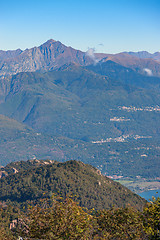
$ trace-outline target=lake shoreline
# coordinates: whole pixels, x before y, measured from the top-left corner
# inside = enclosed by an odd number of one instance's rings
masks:
[[[137,194],[142,197],[146,199],[147,201],[151,201],[153,196],[154,197],[156,197],[154,198],[160,197],[160,189],[155,189],[157,190],[150,190],[138,193]]]

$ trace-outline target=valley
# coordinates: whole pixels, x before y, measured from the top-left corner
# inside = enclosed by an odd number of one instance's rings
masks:
[[[128,1],[121,0],[109,1],[10,1],[1,1],[0,42],[0,240],[150,240],[160,240],[160,54],[159,43],[160,1],[140,1],[136,0]]]
[[[128,188],[134,192],[139,193],[137,194],[144,192],[152,190],[159,190],[160,188],[160,183],[159,178],[153,179],[148,179],[142,178],[142,180],[140,176],[137,176],[137,179],[128,179],[116,180],[120,183]]]
[[[0,165],[3,166],[13,161],[17,161],[33,159],[48,159],[60,161],[77,160],[91,164],[97,168],[107,176],[123,176],[123,178],[132,178],[136,179],[136,175],[146,179],[153,179],[159,177],[160,143],[160,106],[159,108],[160,98],[159,92],[160,86],[160,79],[157,74],[150,76],[141,73],[132,68],[127,67],[110,58],[106,59],[104,55],[94,55],[100,60],[95,63],[92,58],[77,50],[69,48],[58,42],[50,40],[45,43],[36,49],[30,49],[23,52],[18,51],[13,53],[13,55],[1,55],[1,61],[6,63],[3,66],[8,66],[14,55],[14,60],[12,64],[11,72],[5,73],[5,68],[3,67],[0,71],[3,76],[1,80],[0,92],[1,96],[0,109],[0,120],[1,124],[0,137]],[[13,64],[19,64],[22,66],[30,57],[30,53],[32,57],[32,63],[35,59],[38,68],[33,68],[32,64],[25,69]],[[36,57],[38,52],[42,55],[40,59]],[[147,61],[146,60],[137,58],[144,63]],[[19,61],[23,55],[23,62]],[[154,63],[155,60],[149,59]],[[47,52],[52,55],[46,55]],[[118,57],[124,56],[123,54]]]

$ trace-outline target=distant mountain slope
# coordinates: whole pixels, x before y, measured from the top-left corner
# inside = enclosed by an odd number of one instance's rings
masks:
[[[151,76],[150,77],[146,76],[144,76],[129,68],[122,66],[123,64],[122,65],[110,60],[104,61],[104,59],[102,59],[98,64],[94,65],[87,66],[87,69],[91,70],[99,74],[104,75],[113,79],[119,82],[119,84],[125,84],[129,86],[136,87],[144,88],[155,89],[159,90],[160,84],[160,78]]]
[[[155,60],[160,61],[160,52],[156,52],[152,54],[146,51],[141,51],[139,52],[125,52],[128,54],[132,56],[136,56],[136,57],[144,59],[145,58],[150,58]]]
[[[18,50],[12,50],[4,51],[0,50],[0,60],[2,60],[2,61],[7,59],[14,58],[21,54],[23,51],[20,49],[16,49]]]
[[[11,172],[14,172],[14,162],[18,160],[22,160],[24,161],[30,159],[36,158],[47,159],[51,159],[59,161],[64,161],[72,159],[79,159],[85,161],[87,164],[93,154],[93,150],[92,143],[89,148],[88,143],[83,141],[71,139],[63,136],[57,137],[58,136],[48,135],[34,130],[26,125],[15,120],[7,117],[3,115],[0,115],[0,174],[0,178],[7,174],[6,168],[4,172],[4,166],[9,163],[11,163],[11,167],[13,165]],[[97,166],[97,162],[92,164],[95,164],[93,165]],[[86,151],[86,147],[89,149]],[[25,163],[23,161],[23,166]]]
[[[152,58],[143,58],[139,57],[139,55],[135,53],[133,55],[126,52],[125,53],[111,54],[96,54],[97,58],[103,59],[103,62],[107,61],[111,61],[110,60],[124,66],[125,67],[131,68],[133,70],[143,75],[154,76],[160,76],[160,61]]]
[[[36,161],[35,167],[29,167],[31,164],[28,162],[28,169],[24,170],[21,166],[21,170],[15,174],[11,174],[8,176],[0,179],[0,200],[5,201],[9,200],[12,202],[24,203],[28,200],[37,200],[44,197],[51,196],[52,193],[56,193],[60,194],[65,197],[67,195],[72,195],[79,202],[81,206],[89,208],[102,209],[110,208],[113,204],[116,208],[117,207],[127,206],[129,204],[141,210],[145,202],[143,199],[126,188],[118,183],[111,180],[105,177],[96,169],[89,165],[85,165],[84,163],[75,161],[69,161],[64,163],[60,163],[56,162],[55,163],[45,162],[38,166],[38,161],[34,160]],[[16,168],[23,163],[21,162],[15,164]]]
[[[0,113],[26,125],[32,130],[28,135],[28,129],[25,134],[20,131],[13,130],[12,140],[10,140],[10,131],[7,125],[5,131],[0,135],[1,141],[1,165],[5,165],[11,161],[32,159],[35,156],[40,159],[67,160],[72,159],[81,160],[86,163],[90,163],[99,168],[107,175],[131,176],[135,177],[138,175],[145,177],[159,177],[159,161],[160,105],[160,96],[159,92],[160,78],[143,76],[130,69],[111,61],[105,62],[101,61],[96,65],[91,65],[84,67],[73,64],[66,64],[57,70],[44,73],[35,72],[19,73],[3,80],[5,90],[5,82],[7,87],[5,92],[2,91],[2,101],[0,105]],[[1,126],[5,125],[5,121]]]
[[[7,117],[3,115],[0,115],[0,166],[7,165],[5,164],[16,160],[26,160],[32,158],[33,158],[38,155],[38,157],[44,158],[48,157],[53,159],[60,160],[63,158],[64,154],[61,148],[61,140],[63,143],[64,139],[60,140],[58,138],[52,137],[52,138],[46,135],[42,135],[42,134],[35,131],[24,124],[16,121],[16,120]],[[65,139],[66,142],[68,142],[68,147],[71,139]],[[0,176],[3,175],[1,171]]]
[[[32,49],[27,49],[23,51],[19,50],[15,51],[0,52],[0,76],[3,77],[7,75],[10,75],[15,74],[21,72],[41,71],[42,72],[59,68],[61,66],[67,63],[74,63],[80,65],[84,65],[93,63],[94,61],[88,56],[83,52],[74,49],[70,47],[67,47],[58,41],[55,41],[51,39],[45,43],[38,47],[30,48]]]
[[[158,89],[160,84],[160,79],[156,78],[144,77],[113,62],[108,62],[96,65],[86,69],[82,67],[71,65],[59,70],[42,74],[38,73],[19,73],[11,78],[10,89],[8,93],[5,97],[5,102],[0,104],[0,109],[1,113],[26,124],[35,130],[51,135],[62,136],[74,139],[82,139],[86,136],[93,141],[93,140],[110,137],[115,137],[119,135],[119,129],[116,129],[114,123],[110,119],[113,115],[109,109],[124,105],[143,106],[150,106],[160,102]],[[140,129],[137,125],[137,131],[134,130],[135,135],[144,133],[142,124]],[[152,134],[149,127],[144,134]],[[100,123],[97,128],[96,122],[104,122],[103,127]],[[151,127],[156,127],[157,124]]]
[[[145,75],[149,73],[144,69],[149,69],[154,76],[160,76],[160,53],[150,54],[146,52],[132,53],[133,52],[125,53],[111,54],[95,53],[83,52],[66,46],[60,42],[51,39],[38,47],[34,47],[23,51],[19,49],[12,51],[0,51],[0,78],[3,79],[4,77],[19,73],[20,72],[32,72],[36,71],[43,72],[60,68],[62,65],[73,63],[79,66],[86,66],[92,64],[96,64],[100,60],[106,61],[111,60],[122,65],[126,67],[132,68],[133,70]]]

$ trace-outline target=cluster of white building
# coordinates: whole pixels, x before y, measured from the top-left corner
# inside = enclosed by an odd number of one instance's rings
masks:
[[[152,112],[153,111],[160,112],[160,106],[156,105],[158,106],[153,107],[147,106],[149,107],[143,107],[145,108],[141,107],[137,108],[138,107],[132,106],[127,107],[125,106],[119,106],[118,109],[121,110],[125,110],[129,112],[132,111],[145,111]]]

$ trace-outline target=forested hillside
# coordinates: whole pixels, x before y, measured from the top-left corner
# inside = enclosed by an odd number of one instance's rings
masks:
[[[12,163],[2,170],[8,174],[0,179],[0,200],[12,203],[14,205],[18,204],[22,206],[25,205],[29,201],[37,201],[41,198],[51,197],[53,193],[62,195],[62,197],[71,196],[77,201],[79,202],[80,206],[86,207],[89,209],[93,208],[97,209],[106,209],[113,206],[118,207],[124,207],[128,205],[134,206],[138,209],[142,209],[146,201],[118,183],[111,180],[101,174],[100,171],[90,165],[87,165],[81,162],[75,161],[70,161],[63,163],[48,161],[31,160],[33,161]]]

